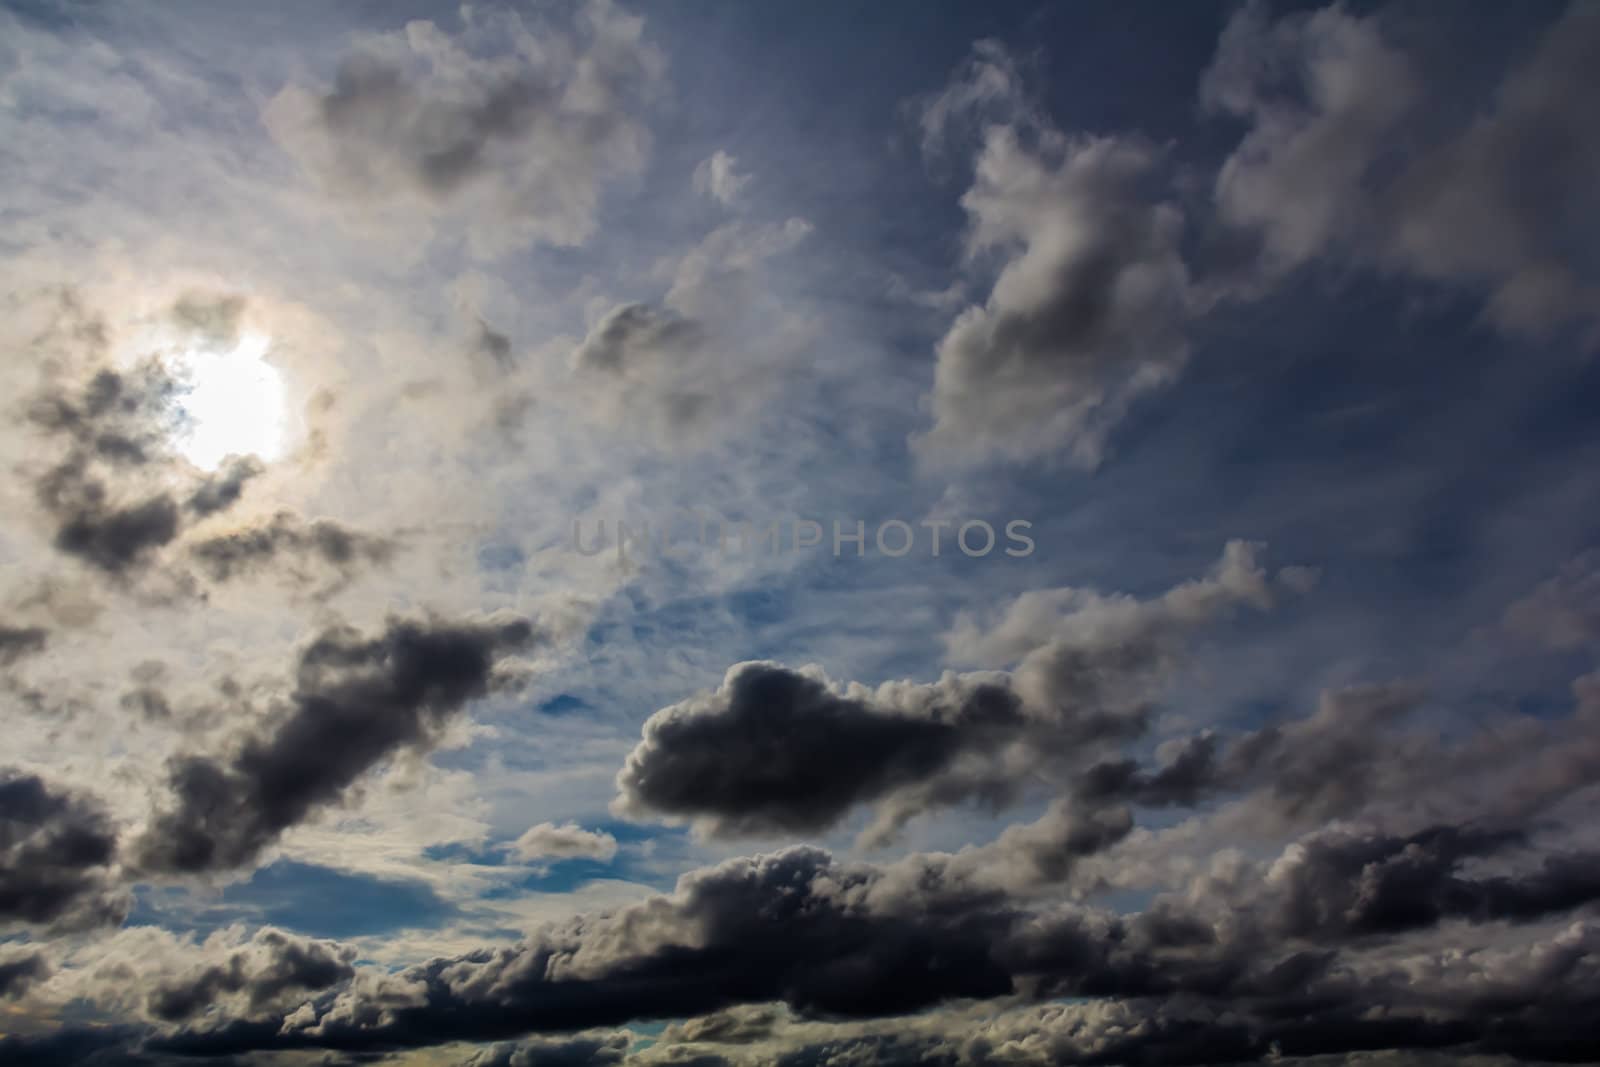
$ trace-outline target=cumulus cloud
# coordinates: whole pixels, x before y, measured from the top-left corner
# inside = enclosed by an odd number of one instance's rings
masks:
[[[319,634],[301,651],[291,698],[272,724],[238,737],[225,755],[179,755],[168,764],[167,799],[134,847],[140,866],[153,872],[197,872],[247,864],[288,829],[322,808],[339,803],[346,790],[380,761],[402,749],[425,746],[469,702],[487,694],[496,679],[496,661],[535,642],[539,632],[525,619],[449,622],[394,619],[381,634],[368,638],[346,627]]]
[[[532,827],[517,838],[510,848],[522,860],[588,858],[607,862],[617,854],[617,843],[614,836],[603,831],[588,831],[573,823],[558,825],[546,821]]]
[[[295,999],[345,982],[354,976],[354,949],[331,942],[301,938],[270,927],[260,928],[245,944],[227,953],[223,958],[183,973],[162,976],[145,1000],[149,1016],[165,1022],[181,1022],[231,998],[236,998],[236,1014],[246,1017],[283,1004],[286,998]]]
[[[460,221],[475,252],[488,258],[536,242],[567,246],[583,243],[593,232],[604,185],[642,170],[648,155],[649,136],[637,113],[662,76],[662,58],[643,38],[643,21],[599,0],[581,5],[571,27],[527,23],[515,12],[464,8],[455,34],[427,20],[412,20],[403,31],[367,38],[342,60],[330,87],[288,86],[268,103],[263,116],[273,135],[327,191],[370,209],[395,209],[396,227],[416,228],[418,219]]]
[[[1360,879],[1280,874],[1266,880],[1261,900],[1320,948],[1264,944],[1253,921],[1213,923],[1200,907],[1187,917],[1166,901],[1131,917],[1059,902],[1032,908],[949,879],[939,857],[911,858],[889,868],[843,863],[816,849],[793,848],[765,856],[732,860],[684,876],[675,891],[619,911],[549,926],[516,946],[433,961],[397,974],[370,977],[279,1019],[239,1020],[150,1040],[150,1049],[196,1055],[324,1045],[348,1050],[409,1048],[454,1039],[490,1039],[518,1032],[612,1025],[625,1019],[701,1015],[743,1006],[781,1002],[803,1019],[868,1019],[964,998],[1066,998],[1077,1005],[1033,1008],[1013,1039],[1032,1033],[1032,1063],[1089,1062],[1173,1054],[1160,1062],[1204,1062],[1222,1048],[1241,1061],[1265,1058],[1277,1044],[1297,1055],[1378,1047],[1453,1047],[1537,1058],[1541,1050],[1584,1047],[1581,1031],[1563,1010],[1594,995],[1600,974],[1589,955],[1598,931],[1582,919],[1527,943],[1465,959],[1422,943],[1393,943],[1386,954],[1367,955],[1360,947],[1371,933],[1340,901],[1370,903],[1386,923],[1425,927],[1457,909],[1399,915],[1382,909],[1388,889],[1437,863],[1494,846],[1442,831],[1428,837],[1353,847],[1371,857]],[[678,1041],[758,1040],[784,1022],[775,1018],[745,1034],[686,1025],[671,1036]],[[898,1029],[897,1042],[957,1041],[934,1016]],[[837,1051],[881,1049],[883,1032],[859,1028],[833,1046]],[[1136,1005],[1145,1017],[1170,1021],[1129,1032],[1114,1021]],[[1081,1012],[1079,1025],[1058,1031],[1036,1012]],[[936,1062],[992,1062],[993,1045],[968,1044],[969,1059]],[[1466,881],[1489,899],[1501,899],[1502,884]],[[1290,851],[1277,867],[1301,865],[1303,852]],[[1490,921],[1493,913],[1467,908],[1473,922]],[[1461,886],[1450,886],[1437,899],[1454,901]],[[1222,882],[1203,888],[1225,902]]]
[[[1259,232],[1264,247],[1263,270],[1269,277],[1323,256],[1351,258],[1387,270],[1485,292],[1487,317],[1502,328],[1539,333],[1576,321],[1593,331],[1600,281],[1573,234],[1593,234],[1600,157],[1588,132],[1588,116],[1600,92],[1594,71],[1600,51],[1600,19],[1589,5],[1575,4],[1544,33],[1532,54],[1504,78],[1487,107],[1465,126],[1442,134],[1430,126],[1429,94],[1442,91],[1395,41],[1383,13],[1359,17],[1338,6],[1273,20],[1260,4],[1244,7],[1231,19],[1202,85],[1202,98],[1212,109],[1246,119],[1250,129],[1216,176],[1215,201],[1224,221]]]
[[[1089,467],[1100,462],[1109,430],[1138,394],[1171,381],[1188,358],[1184,329],[1187,271],[1178,251],[1183,219],[1174,205],[1145,201],[1137,191],[1159,160],[1153,149],[1137,143],[1105,139],[1063,143],[1043,156],[1024,146],[1010,129],[992,129],[980,158],[975,184],[962,200],[973,222],[967,249],[972,257],[998,252],[1007,258],[985,304],[964,310],[938,345],[933,401],[935,423],[922,444],[1020,458],[1060,454]]]
[[[932,401],[934,425],[919,443],[935,455],[964,460],[983,455],[1022,459],[1062,456],[1087,467],[1100,463],[1109,431],[1139,394],[1174,380],[1187,358],[1188,272],[1180,250],[1184,216],[1177,206],[1152,194],[1161,163],[1160,150],[1134,137],[1069,137],[1056,130],[1022,99],[1015,69],[997,45],[988,44],[950,89],[923,108],[925,140],[972,111],[985,118],[998,107],[1007,117],[985,124],[972,186],[961,199],[970,221],[965,250],[970,261],[998,259],[1001,264],[986,302],[962,311],[938,345]]]
[[[75,927],[121,923],[128,906],[126,895],[113,884],[118,833],[100,805],[92,799],[47,783],[37,775],[11,770],[0,772],[0,923],[20,922]]]
[[[1211,574],[1144,601],[1074,589],[1020,599],[987,629],[970,616],[960,621],[950,644],[965,657],[1016,665],[1008,672],[948,673],[936,683],[889,682],[874,689],[858,684],[838,685],[814,667],[795,670],[767,662],[734,665],[718,688],[656,712],[618,777],[617,811],[635,817],[652,813],[686,819],[709,836],[827,831],[859,805],[878,804],[880,817],[870,836],[878,841],[916,813],[976,799],[997,806],[1017,800],[1018,784],[1042,766],[1066,767],[1090,759],[1106,745],[1140,735],[1190,632],[1244,603],[1266,609],[1273,603],[1267,577],[1250,544],[1233,542]]]

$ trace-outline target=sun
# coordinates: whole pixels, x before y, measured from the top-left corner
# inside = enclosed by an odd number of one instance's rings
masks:
[[[173,369],[179,385],[178,402],[183,418],[174,442],[177,451],[194,466],[209,471],[217,469],[229,455],[251,455],[268,462],[283,453],[285,432],[285,389],[281,374],[265,358],[270,348],[270,339],[259,333],[245,333],[231,349],[188,348],[178,352]]]

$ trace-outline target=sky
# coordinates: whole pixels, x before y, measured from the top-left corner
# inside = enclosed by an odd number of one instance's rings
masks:
[[[0,1],[0,1063],[105,1067],[582,1067],[956,1067],[1124,1064],[1488,1065],[1600,1062],[1600,664],[1600,3],[1104,3],[247,3]]]

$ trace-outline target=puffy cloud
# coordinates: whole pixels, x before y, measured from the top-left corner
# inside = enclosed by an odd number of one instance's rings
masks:
[[[934,426],[920,442],[928,450],[1025,458],[1065,454],[1075,462],[1092,467],[1101,460],[1108,432],[1137,395],[1173,380],[1189,356],[1186,335],[1188,272],[1179,250],[1184,219],[1175,205],[1150,199],[1144,192],[1160,160],[1158,151],[1136,140],[1109,138],[1070,139],[1050,134],[1031,146],[1010,126],[992,126],[986,133],[972,188],[961,199],[972,223],[966,247],[970,258],[998,254],[1005,259],[985,304],[964,310],[938,345],[933,396]]]
[[[273,135],[327,190],[368,209],[398,209],[394,222],[416,229],[416,219],[463,219],[471,245],[479,255],[493,256],[536,242],[575,246],[594,231],[603,185],[642,170],[648,154],[649,135],[635,113],[661,78],[663,65],[657,50],[643,40],[643,21],[598,0],[579,7],[573,26],[527,25],[517,13],[463,8],[461,29],[453,35],[429,20],[411,21],[403,31],[368,38],[342,60],[331,87],[287,87],[269,102],[263,116]]]
[[[919,106],[924,151],[934,158],[944,155],[955,131],[976,126],[981,131],[972,184],[960,200],[970,222],[964,250],[969,264],[1000,263],[986,302],[961,312],[937,346],[932,403],[934,426],[916,441],[924,454],[959,463],[989,457],[1024,459],[1062,457],[1091,468],[1101,461],[1110,431],[1138,395],[1174,380],[1188,358],[1189,273],[1180,248],[1184,223],[1182,210],[1158,196],[1162,151],[1137,136],[1073,137],[1058,130],[1026,92],[1018,65],[998,42],[982,41],[948,87]]]
[[[1429,94],[1443,92],[1393,40],[1382,14],[1360,17],[1337,6],[1271,21],[1263,4],[1245,7],[1230,21],[1201,89],[1211,108],[1247,119],[1250,129],[1215,179],[1216,203],[1223,220],[1260,233],[1267,277],[1322,256],[1344,256],[1427,280],[1487,291],[1487,317],[1504,328],[1540,333],[1575,321],[1593,330],[1600,280],[1578,234],[1594,235],[1600,156],[1587,129],[1600,86],[1593,72],[1600,53],[1600,18],[1589,5],[1577,4],[1545,31],[1533,54],[1504,78],[1486,109],[1463,128],[1442,134],[1430,126]]]
[[[9,770],[0,772],[0,921],[78,927],[120,923],[127,910],[126,896],[113,885],[117,835],[112,821],[95,801],[47,783],[36,775]]]
[[[214,756],[193,754],[174,757],[167,770],[170,799],[134,845],[139,864],[149,871],[188,872],[223,869],[248,863],[281,834],[320,808],[338,803],[346,790],[384,758],[404,748],[425,746],[467,703],[488,693],[496,678],[496,661],[535,642],[539,632],[525,619],[453,622],[393,619],[381,634],[368,638],[346,627],[325,631],[301,650],[291,699],[273,723],[237,738],[230,753]]]
[[[247,943],[227,953],[224,958],[178,975],[163,975],[145,1000],[149,1016],[165,1022],[180,1022],[201,1013],[227,998],[237,998],[238,1015],[254,1015],[283,1003],[287,997],[297,1005],[305,995],[344,983],[354,976],[353,949],[330,942],[300,938],[269,927],[260,928]]]
[[[603,831],[588,831],[572,823],[560,825],[546,822],[532,827],[517,838],[511,847],[513,853],[524,860],[586,858],[608,861],[616,855],[617,845],[615,837]]]
[[[745,663],[730,668],[720,688],[659,711],[645,724],[643,738],[618,776],[618,813],[632,815],[655,813],[691,818],[710,835],[821,831],[833,826],[855,807],[947,773],[959,755],[994,751],[1013,739],[1023,721],[1014,696],[1002,685],[973,684],[953,677],[915,693],[915,707],[881,701],[860,687],[841,690],[815,669],[793,671],[773,663]]]
[[[709,836],[827,831],[860,805],[878,804],[877,841],[919,812],[975,799],[997,805],[1017,799],[1017,785],[1042,766],[1061,768],[1087,762],[1107,745],[1139,735],[1182,650],[1187,633],[1242,604],[1271,607],[1270,586],[1252,545],[1234,541],[1211,573],[1145,602],[1075,589],[1021,598],[987,628],[972,616],[961,619],[949,643],[964,658],[1016,664],[1009,673],[947,674],[936,683],[890,682],[877,688],[833,683],[816,667],[793,670],[773,663],[745,663],[730,668],[720,687],[656,712],[618,777],[618,813],[685,818]],[[1144,788],[1179,795],[1202,769],[1181,763]]]

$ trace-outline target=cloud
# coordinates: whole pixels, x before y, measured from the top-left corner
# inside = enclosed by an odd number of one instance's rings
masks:
[[[146,1008],[151,1017],[166,1022],[179,1022],[198,1015],[227,998],[237,998],[238,1015],[251,1016],[291,1000],[290,1007],[297,1006],[305,995],[342,984],[354,976],[353,949],[330,942],[302,938],[265,926],[255,932],[248,943],[229,952],[225,958],[176,976],[164,976],[146,998]]]
[[[1519,636],[1559,650],[1568,650],[1589,647],[1600,641],[1600,553],[1586,553],[1564,564],[1560,572],[1508,607],[1503,620],[1506,629]]]
[[[332,86],[313,89],[290,85],[268,103],[263,117],[274,138],[330,193],[371,209],[396,209],[395,226],[415,229],[420,219],[460,221],[476,254],[491,258],[535,242],[580,245],[594,232],[603,184],[640,172],[648,156],[649,135],[635,114],[662,79],[662,59],[643,38],[643,21],[595,0],[579,7],[572,27],[528,26],[516,12],[464,9],[455,35],[426,20],[411,21],[401,32],[369,37],[341,61]]]
[[[66,308],[86,321],[66,341],[67,352],[47,356],[52,338],[35,338],[33,355],[38,357],[44,380],[26,405],[26,425],[43,436],[40,454],[56,449],[57,457],[41,468],[29,465],[35,500],[53,527],[53,547],[117,581],[128,581],[149,568],[190,522],[221,514],[239,502],[247,483],[265,471],[255,457],[233,457],[216,473],[202,476],[177,456],[172,445],[189,417],[182,406],[185,386],[168,357],[177,346],[193,343],[227,343],[237,335],[247,304],[241,296],[189,292],[155,316],[147,336],[122,339],[137,358],[113,361],[107,352],[110,335],[103,321],[73,296],[63,297]],[[173,489],[186,483],[194,486],[185,495]]]
[[[607,421],[617,426],[641,417],[652,422],[668,438],[678,438],[716,413],[713,398],[706,391],[710,384],[695,370],[703,370],[704,361],[698,357],[707,340],[704,326],[669,309],[653,305],[635,303],[616,306],[607,312],[573,351],[570,360],[576,382],[594,398],[597,412]]]
[[[1263,4],[1244,7],[1230,20],[1202,86],[1202,98],[1212,110],[1245,118],[1250,129],[1215,178],[1215,201],[1222,220],[1260,233],[1264,252],[1260,268],[1267,278],[1322,257],[1341,257],[1425,280],[1487,292],[1486,316],[1503,329],[1541,334],[1573,322],[1594,330],[1600,282],[1574,233],[1592,233],[1600,176],[1600,154],[1588,132],[1588,116],[1600,94],[1593,71],[1600,52],[1600,18],[1589,5],[1577,4],[1545,31],[1532,54],[1503,79],[1487,107],[1462,129],[1440,133],[1426,102],[1449,87],[1433,83],[1395,42],[1385,15],[1356,16],[1337,6],[1271,20]]]
[[[397,548],[392,540],[363,533],[329,519],[306,520],[283,509],[264,522],[211,535],[188,544],[188,554],[211,581],[225,582],[247,576],[278,571],[291,580],[304,584],[313,581],[321,571],[331,571],[335,576],[334,588],[350,580],[361,566],[383,566],[391,560]]]
[[[196,516],[205,517],[228,510],[240,499],[247,483],[265,472],[265,466],[253,455],[233,458],[214,474],[207,478],[188,500],[187,506]]]
[[[25,656],[38,652],[46,646],[49,636],[48,631],[43,628],[34,626],[16,627],[0,624],[0,667],[10,666]]]
[[[462,1067],[601,1067],[605,1065],[622,1063],[633,1038],[629,1032],[615,1032],[607,1034],[550,1039],[531,1039],[513,1043],[504,1043],[476,1053],[462,1063]]]
[[[525,619],[450,622],[393,619],[381,634],[368,638],[346,627],[325,631],[301,651],[290,701],[273,723],[235,739],[230,753],[214,756],[193,754],[174,757],[168,767],[169,800],[134,845],[139,864],[148,871],[185,873],[232,868],[248,863],[283,833],[319,809],[339,803],[346,790],[383,759],[404,748],[426,747],[444,724],[469,702],[490,692],[498,659],[532,644],[539,632]]]
[[[709,836],[820,832],[834,827],[859,805],[878,804],[880,818],[868,837],[880,841],[916,813],[975,799],[997,806],[1018,800],[1018,783],[1043,766],[1062,767],[1089,760],[1099,748],[1143,733],[1151,707],[1173,669],[1188,632],[1244,604],[1270,608],[1272,596],[1254,546],[1233,541],[1211,574],[1147,601],[1077,590],[1054,590],[1047,608],[1032,594],[1020,599],[987,631],[972,617],[962,619],[950,641],[957,657],[1016,664],[1010,672],[947,673],[936,683],[891,682],[873,689],[857,684],[839,686],[814,667],[795,670],[771,663],[744,663],[730,668],[719,688],[663,709],[646,721],[641,739],[618,776],[617,813],[637,817],[653,814],[688,820]]]
[[[121,577],[148,562],[153,552],[177,538],[180,524],[179,506],[167,491],[116,495],[101,469],[108,469],[125,479],[129,470],[156,461],[175,418],[172,405],[177,385],[158,361],[150,360],[129,372],[99,369],[75,395],[59,389],[39,393],[29,410],[30,421],[45,433],[69,442],[66,456],[36,478],[35,497],[56,524],[54,547],[108,574]]]
[[[19,998],[34,984],[48,976],[51,970],[40,953],[24,953],[0,954],[0,999]]]
[[[654,273],[670,285],[658,301],[621,303],[604,312],[568,356],[569,377],[560,386],[581,400],[581,412],[603,425],[668,446],[703,444],[714,427],[732,427],[782,382],[794,343],[783,335],[794,330],[792,309],[780,298],[765,262],[794,248],[812,232],[809,223],[792,217],[781,224],[730,223],[717,228],[683,254],[658,264]]]
[[[751,178],[749,173],[740,173],[737,168],[738,160],[723,149],[719,149],[695,167],[692,180],[695,191],[711,198],[728,207],[734,206],[740,199]]]
[[[1133,139],[1047,137],[1032,147],[1010,126],[991,126],[985,136],[973,185],[961,200],[970,220],[968,257],[1000,256],[1003,264],[985,303],[962,311],[938,345],[932,401],[934,425],[917,443],[927,452],[953,459],[989,455],[1021,460],[1063,454],[1073,462],[1094,467],[1103,457],[1107,434],[1137,395],[1172,381],[1187,360],[1188,272],[1180,252],[1183,218],[1176,205],[1152,200],[1144,193],[1161,158],[1154,148]]]
[[[112,883],[118,837],[113,823],[99,805],[91,799],[46,783],[39,776],[14,770],[0,771],[0,923],[21,922],[75,928],[120,923],[127,910],[126,897]]]
[[[603,831],[588,831],[571,822],[561,825],[545,822],[532,827],[517,838],[510,848],[522,860],[588,858],[606,862],[616,856],[617,844],[615,837]]]
[[[779,1001],[805,1020],[869,1020],[964,998],[1040,1003],[1017,1020],[1039,1045],[1022,1063],[1092,1063],[1108,1061],[1209,1062],[1221,1048],[1245,1062],[1266,1057],[1277,1044],[1292,1056],[1372,1048],[1453,1047],[1537,1058],[1543,1049],[1584,1047],[1567,1009],[1600,991],[1600,969],[1590,957],[1600,930],[1580,919],[1542,938],[1468,957],[1421,943],[1388,943],[1386,953],[1364,955],[1365,939],[1394,926],[1432,924],[1454,909],[1400,915],[1385,909],[1389,885],[1494,846],[1492,841],[1440,831],[1406,841],[1372,842],[1313,877],[1267,875],[1260,904],[1213,878],[1200,891],[1243,921],[1211,922],[1203,909],[1186,918],[1169,899],[1130,917],[1057,902],[1032,907],[948,877],[950,856],[910,857],[890,867],[843,863],[818,850],[798,847],[690,872],[671,893],[623,909],[546,927],[515,946],[438,959],[396,974],[369,976],[281,1018],[230,1022],[150,1040],[149,1049],[188,1055],[215,1055],[273,1048],[396,1049],[651,1018],[692,1016]],[[964,1057],[935,1062],[992,1062],[993,1044],[968,1043],[975,1031],[938,1032],[939,1016],[925,1016],[896,1028],[914,1050],[926,1039],[965,1045]],[[1256,908],[1269,905],[1320,945],[1263,941]],[[1467,884],[1498,900],[1515,880],[1440,882],[1447,903]],[[880,1047],[882,1031],[859,1028],[834,1049]],[[1135,1008],[1157,1024],[1130,1030],[1119,1023]],[[1360,853],[1369,857],[1358,880],[1337,877]],[[1080,1021],[1057,1029],[1041,1013],[1066,1010]],[[1291,849],[1274,869],[1297,865],[1304,853]],[[687,1026],[673,1037],[718,1037]],[[1490,921],[1493,913],[1468,908],[1473,921]],[[1366,908],[1353,923],[1344,901]]]

